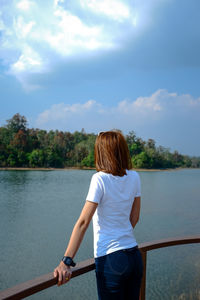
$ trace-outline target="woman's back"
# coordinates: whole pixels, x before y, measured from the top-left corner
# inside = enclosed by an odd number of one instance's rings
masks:
[[[126,170],[127,175],[121,176],[115,176],[111,174],[100,171],[93,175],[89,191],[86,199],[92,202],[98,203],[97,209],[93,217],[94,243],[94,256],[97,257],[119,250],[133,247],[133,246],[137,245],[133,233],[133,229],[130,220],[130,214],[133,203],[135,197],[139,197],[141,193],[140,190],[140,181],[138,173],[135,171]]]

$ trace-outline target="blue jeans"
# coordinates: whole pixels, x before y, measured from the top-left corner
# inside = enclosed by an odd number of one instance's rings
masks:
[[[101,300],[139,300],[140,289],[142,276],[143,272],[143,265],[142,258],[140,252],[137,247],[124,250],[120,250],[107,255],[95,258],[96,272],[98,299]]]

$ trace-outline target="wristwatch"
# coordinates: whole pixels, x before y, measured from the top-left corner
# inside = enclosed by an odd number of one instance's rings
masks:
[[[62,258],[62,262],[63,261],[65,265],[74,267],[76,264],[71,257],[67,256],[65,256]]]

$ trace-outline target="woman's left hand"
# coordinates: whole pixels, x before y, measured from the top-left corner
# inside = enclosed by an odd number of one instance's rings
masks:
[[[71,278],[72,272],[70,266],[67,266],[61,261],[59,265],[54,269],[54,277],[58,277],[58,281],[57,285],[59,286],[68,282]]]

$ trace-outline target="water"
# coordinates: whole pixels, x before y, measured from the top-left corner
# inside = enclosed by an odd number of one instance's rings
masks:
[[[84,204],[89,185],[90,179],[94,171],[68,170],[60,170],[58,171],[0,171],[0,288],[4,289],[52,271],[57,265],[63,255],[74,224]],[[200,234],[200,170],[188,169],[175,171],[139,172],[142,184],[142,203],[140,220],[135,229],[135,233],[138,243],[171,237]],[[185,300],[200,299],[200,244],[165,248],[148,252],[147,279],[147,300],[174,299]],[[66,285],[59,287],[55,286],[30,297],[30,299],[83,299],[92,300],[97,299],[95,276],[94,271],[73,279]],[[84,260],[93,256],[92,227],[90,226],[75,259],[77,261]]]

